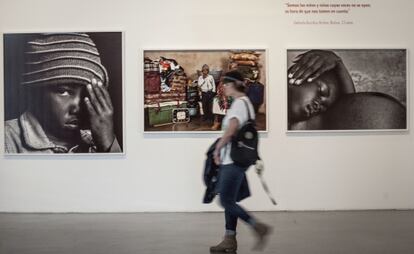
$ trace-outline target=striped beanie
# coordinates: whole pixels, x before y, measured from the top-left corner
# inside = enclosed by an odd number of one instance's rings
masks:
[[[46,85],[75,83],[87,85],[94,78],[103,83],[106,88],[109,83],[108,75],[105,67],[101,64],[100,55],[94,43],[87,34],[77,33],[54,33],[52,34],[42,34],[37,38],[27,42],[27,51],[25,52],[26,60],[25,65],[26,71],[23,75],[23,85]]]

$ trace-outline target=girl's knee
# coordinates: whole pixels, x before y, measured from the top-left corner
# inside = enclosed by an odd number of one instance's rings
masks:
[[[235,201],[224,197],[220,196],[220,203],[223,208],[225,208],[225,209],[235,205]]]

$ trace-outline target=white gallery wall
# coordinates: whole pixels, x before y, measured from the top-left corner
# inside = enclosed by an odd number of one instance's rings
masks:
[[[269,132],[261,136],[261,152],[266,164],[265,176],[280,205],[275,207],[268,200],[253,170],[248,173],[253,196],[241,204],[252,210],[326,210],[349,209],[414,209],[414,132],[355,133],[286,134],[286,48],[408,48],[409,99],[414,99],[410,75],[414,70],[411,61],[414,48],[413,12],[414,2],[409,0],[390,1],[386,0],[366,0],[361,2],[372,4],[371,8],[351,10],[349,14],[295,16],[285,14],[285,2],[274,0],[212,0],[208,1],[178,0],[125,1],[83,0],[60,1],[0,0],[0,32],[115,31],[124,31],[124,106],[126,155],[117,156],[6,156],[0,155],[0,212],[113,212],[158,211],[212,211],[221,210],[217,204],[206,205],[201,203],[204,190],[202,175],[205,151],[217,134],[143,134],[143,77],[142,48],[171,49],[268,48],[268,93]],[[351,20],[353,25],[295,25],[294,20]],[[0,78],[0,120],[4,120],[3,79]],[[3,40],[0,44],[0,76],[3,77]],[[413,127],[413,104],[409,103],[409,128]],[[3,151],[4,125],[0,124],[0,151]],[[293,2],[319,2],[302,0]],[[332,0],[327,2],[353,2]]]

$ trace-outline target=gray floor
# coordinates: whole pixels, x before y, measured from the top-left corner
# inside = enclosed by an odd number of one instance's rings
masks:
[[[223,213],[138,213],[136,214],[0,214],[0,254],[11,254],[46,254],[50,253],[91,254],[97,253],[102,254],[156,254],[160,253],[173,254],[206,254],[210,245],[218,242],[222,234]],[[414,211],[361,211],[359,212],[272,212],[254,213],[258,218],[274,226],[275,230],[264,253],[280,254],[334,254],[339,253],[414,254]],[[251,248],[254,242],[250,229],[240,222],[238,235],[239,247],[239,254],[252,253]]]

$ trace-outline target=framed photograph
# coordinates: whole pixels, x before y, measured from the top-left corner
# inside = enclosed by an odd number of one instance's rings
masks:
[[[407,53],[406,49],[288,49],[287,56],[287,132],[334,131],[342,132],[351,131],[408,131],[408,116]]]
[[[4,49],[4,105],[5,127],[4,140],[5,154],[120,154],[124,154],[123,83],[123,32],[57,32],[55,33],[3,33]]]
[[[221,131],[221,123],[232,102],[232,98],[225,95],[222,79],[226,72],[236,70],[240,72],[247,88],[247,95],[255,108],[258,131],[267,131],[267,109],[266,102],[267,86],[266,49],[224,49],[210,50],[144,50],[143,56],[144,68],[143,73],[144,107],[144,132],[192,132],[205,133]]]

